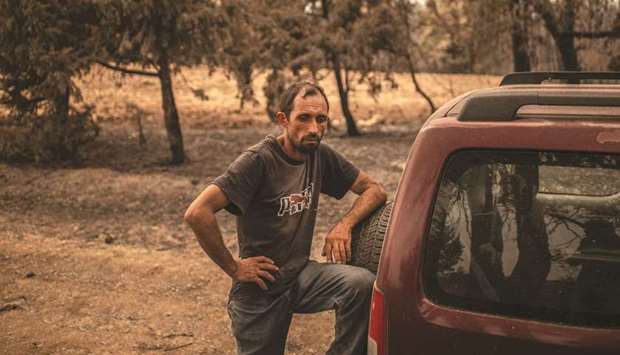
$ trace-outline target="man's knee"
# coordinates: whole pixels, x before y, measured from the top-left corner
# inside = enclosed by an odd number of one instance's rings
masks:
[[[351,267],[351,271],[347,273],[347,276],[345,281],[347,288],[353,291],[364,294],[370,294],[375,280],[375,275],[371,272],[366,269],[358,267]]]

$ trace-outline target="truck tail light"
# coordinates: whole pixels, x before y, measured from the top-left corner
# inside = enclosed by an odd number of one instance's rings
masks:
[[[368,340],[368,355],[386,355],[386,334],[385,313],[384,294],[377,288],[376,283],[373,288],[373,292],[371,304]]]

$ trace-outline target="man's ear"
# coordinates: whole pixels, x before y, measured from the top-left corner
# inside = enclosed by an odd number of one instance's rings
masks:
[[[276,117],[278,124],[285,128],[286,128],[289,122],[289,121],[285,113],[283,112],[277,112],[276,115]]]

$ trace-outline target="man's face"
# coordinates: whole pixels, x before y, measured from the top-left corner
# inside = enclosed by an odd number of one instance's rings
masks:
[[[302,96],[303,91],[293,100],[293,108],[288,119],[285,127],[287,136],[292,145],[295,150],[301,153],[310,153],[318,147],[327,127],[328,117],[327,104],[321,94]]]

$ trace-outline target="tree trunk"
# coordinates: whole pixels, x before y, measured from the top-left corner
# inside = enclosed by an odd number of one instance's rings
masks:
[[[511,4],[512,26],[511,32],[512,42],[513,64],[514,71],[517,72],[531,71],[531,66],[528,53],[527,54],[528,42],[527,33],[526,14],[524,6],[527,4],[522,0],[512,0]]]
[[[562,70],[580,71],[580,66],[578,60],[576,48],[574,42],[574,36],[570,35],[574,32],[575,12],[575,4],[573,0],[566,0],[565,3],[564,15],[562,19],[562,27],[561,31],[557,20],[553,12],[553,8],[549,0],[536,3],[536,11],[540,13],[547,29],[553,38],[560,53],[562,61]]]
[[[360,136],[360,132],[357,128],[355,121],[351,112],[350,112],[348,100],[348,85],[345,89],[341,71],[341,65],[339,59],[338,54],[327,50],[325,54],[328,60],[331,59],[332,64],[337,84],[341,106],[342,112],[345,118],[347,127],[347,134],[350,136]],[[329,0],[321,0],[322,15],[325,20],[329,20]]]
[[[159,69],[158,73],[160,81],[162,97],[162,103],[166,130],[172,156],[171,164],[178,165],[184,163],[184,151],[182,134],[175,102],[170,71],[170,66],[166,51],[163,51],[158,61]]]
[[[63,124],[68,120],[70,108],[70,94],[71,96],[70,85],[71,85],[69,80],[66,80],[63,88],[59,94],[54,99],[54,110],[60,122]]]
[[[577,51],[575,45],[575,39],[570,33],[574,32],[576,7],[574,0],[565,0],[564,18],[563,25],[563,30],[559,38],[557,43],[561,53],[561,55],[565,70],[578,71],[580,70],[577,55]]]
[[[347,127],[347,134],[350,136],[359,136],[361,135],[356,125],[355,121],[349,108],[348,97],[348,88],[345,88],[342,76],[340,63],[337,55],[334,54],[332,59],[333,67],[338,89],[340,100],[342,112],[345,118]]]
[[[72,134],[72,128],[69,121],[70,111],[70,81],[66,80],[63,88],[53,100],[53,115],[50,117],[51,121],[49,122],[52,134],[45,143],[49,145],[54,159],[59,159],[63,160],[70,159],[75,161],[77,158],[77,147],[70,143],[70,139]]]
[[[407,54],[406,56],[408,68],[411,77],[415,88],[418,93],[426,100],[429,106],[431,113],[431,114],[436,110],[436,106],[434,104],[432,100],[421,88],[418,82],[415,74],[416,72],[411,55]]]
[[[276,114],[280,109],[278,100],[286,90],[286,80],[281,73],[281,68],[272,65],[272,70],[266,79],[263,87],[263,91],[266,101],[266,112],[271,122],[277,123]]]
[[[574,37],[564,33],[559,36],[557,40],[558,49],[559,49],[561,56],[564,70],[573,71],[580,71],[581,69],[578,61],[577,52],[574,41]]]
[[[540,203],[536,201],[535,196],[538,189],[539,172],[537,165],[516,165],[514,176],[511,182],[513,195],[517,237],[518,259],[508,280],[509,288],[506,295],[513,303],[526,302],[536,297],[544,285],[551,267],[551,256],[549,249],[548,237],[544,217],[544,211]]]
[[[502,221],[493,200],[493,171],[491,167],[482,165],[472,170],[466,193],[471,213],[471,249],[470,272],[475,278],[483,293],[491,299],[496,299],[503,294],[505,281],[502,262],[503,249],[502,226]]]

